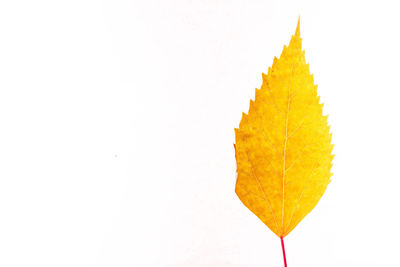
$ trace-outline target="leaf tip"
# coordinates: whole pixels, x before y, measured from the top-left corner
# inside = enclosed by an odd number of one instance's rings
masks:
[[[297,24],[295,36],[296,35],[300,36],[300,15],[299,15]]]

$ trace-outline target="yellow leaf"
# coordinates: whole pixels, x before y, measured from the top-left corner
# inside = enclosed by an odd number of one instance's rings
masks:
[[[322,115],[323,104],[319,103],[317,88],[309,71],[309,66],[306,62],[304,52],[301,48],[300,25],[300,19],[296,31],[292,37],[288,47],[284,46],[280,59],[274,58],[272,67],[268,69],[268,75],[262,74],[263,82],[260,89],[256,89],[254,101],[250,99],[250,106],[248,114],[243,114],[239,127],[235,132],[236,137],[235,152],[237,164],[237,172],[236,193],[245,206],[249,209],[278,236],[282,238],[289,234],[306,215],[314,208],[325,191],[330,181],[333,155],[332,151],[331,136],[326,116]]]

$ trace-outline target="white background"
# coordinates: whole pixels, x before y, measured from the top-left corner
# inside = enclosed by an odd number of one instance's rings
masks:
[[[332,183],[318,205],[286,239],[289,266],[400,266],[398,253],[400,233],[399,117],[400,67],[399,6],[393,1],[232,1],[218,0],[196,1],[97,1],[81,0],[59,1],[10,1],[0,1],[0,266],[216,266],[283,266],[279,239],[240,202],[234,192],[236,173],[233,144],[234,131],[261,81],[261,72],[265,72],[294,32],[299,14],[304,48],[332,126],[336,157],[334,163]]]

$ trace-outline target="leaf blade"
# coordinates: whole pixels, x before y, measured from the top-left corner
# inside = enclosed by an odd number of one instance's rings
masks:
[[[263,82],[261,88],[256,90],[255,99],[251,101],[248,114],[243,114],[239,127],[235,132],[236,139],[235,150],[238,176],[235,190],[237,195],[245,205],[279,237],[283,237],[292,231],[295,227],[315,206],[325,191],[330,181],[332,154],[331,136],[326,116],[322,116],[322,106],[317,95],[317,87],[306,63],[304,52],[301,48],[300,27],[298,22],[295,34],[291,38],[289,46],[285,46],[279,59],[275,58],[272,67],[268,69],[268,75],[263,74]],[[259,203],[260,199],[250,198],[248,192],[258,192],[268,205],[268,210]]]

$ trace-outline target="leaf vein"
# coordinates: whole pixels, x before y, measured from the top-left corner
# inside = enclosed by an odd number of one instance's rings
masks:
[[[249,153],[246,145],[246,152],[248,160],[250,164],[251,172],[254,179],[255,177],[256,183],[257,181],[258,186],[262,193],[265,201],[266,201],[270,209],[271,215],[273,216],[276,227],[276,231],[278,231],[278,227],[275,215],[272,208],[271,204],[265,193],[263,188],[254,170],[253,164],[252,163],[250,159]]]
[[[322,154],[321,156],[315,163],[310,174],[307,179],[306,183],[305,183],[297,201],[294,209],[290,218],[288,225],[285,230],[285,233],[288,230],[291,224],[292,220],[294,214],[297,209],[299,203],[302,198],[304,192],[308,187],[310,179],[314,173],[314,172],[317,168],[317,166],[319,163],[322,157]]]

